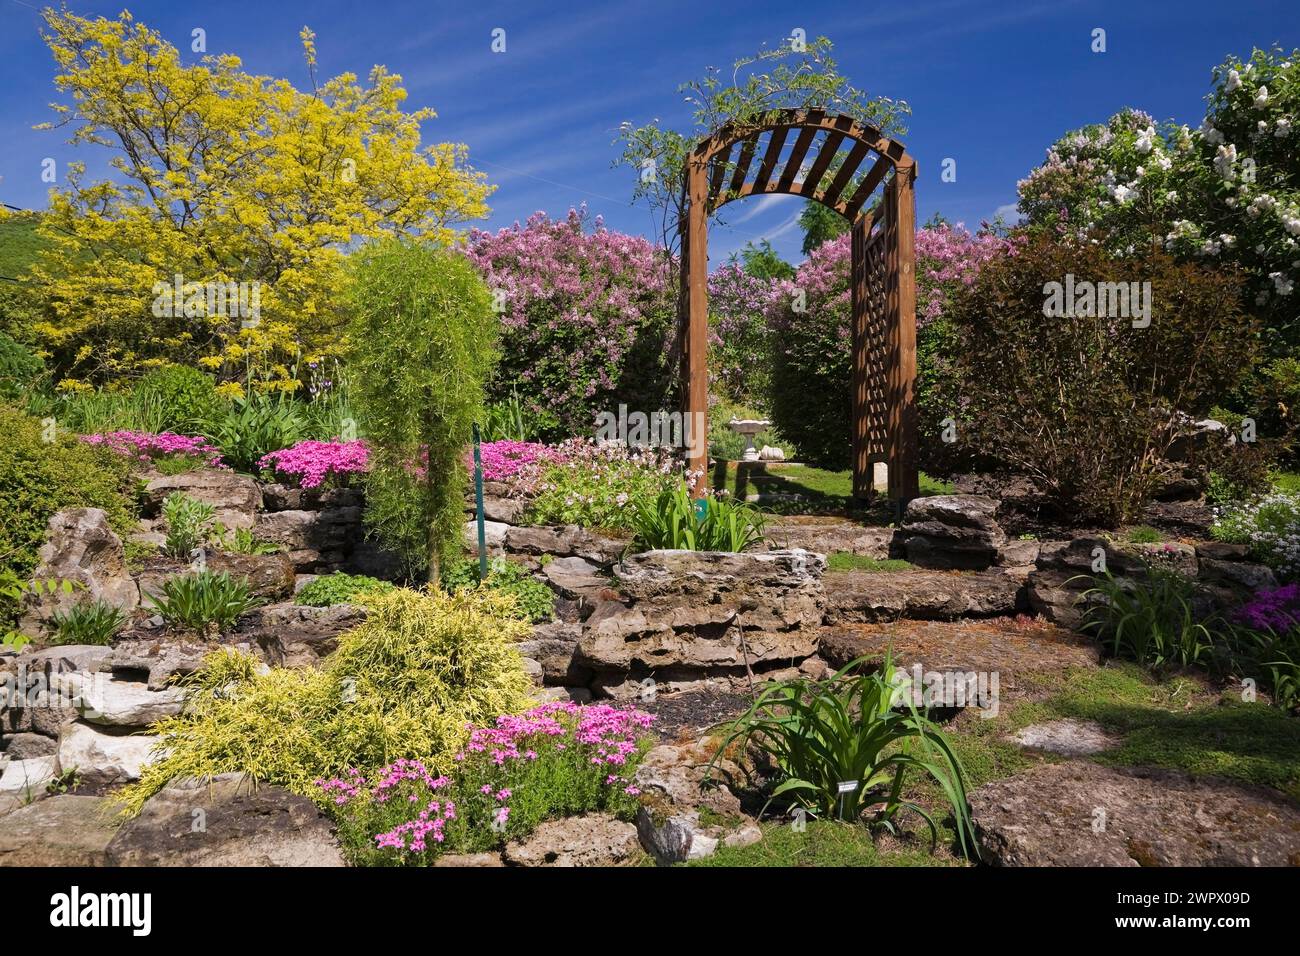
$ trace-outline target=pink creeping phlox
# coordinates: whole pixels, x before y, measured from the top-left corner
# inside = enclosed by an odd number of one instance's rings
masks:
[[[483,759],[500,768],[512,762],[541,760],[537,748],[546,739],[557,753],[566,750],[566,742],[588,748],[592,765],[613,768],[625,767],[637,749],[637,738],[654,720],[653,715],[603,704],[581,705],[571,702],[547,702],[520,715],[499,716],[492,726],[468,726],[469,738],[463,750],[453,758],[464,768],[468,760]],[[378,804],[389,802],[399,784],[413,783],[424,790],[407,796],[409,802],[424,805],[415,817],[374,836],[377,848],[419,853],[447,839],[446,823],[457,818],[455,779],[446,775],[434,776],[420,760],[400,759],[380,770],[371,786],[356,768],[348,771],[345,777],[314,781],[316,786],[339,807],[365,797]],[[512,815],[509,802],[516,794],[512,788],[484,783],[476,791],[491,801],[490,817],[495,827],[504,827]],[[617,772],[609,772],[604,778],[605,785],[634,796],[640,791]]]
[[[484,479],[488,481],[508,481],[536,462],[544,462],[552,460],[553,450],[543,443],[503,440],[481,444],[480,448]],[[472,466],[472,459],[466,463]]]
[[[142,462],[146,462],[175,455],[199,458],[209,467],[223,467],[220,450],[201,437],[184,435],[171,432],[154,433],[120,430],[115,432],[81,435],[81,440],[89,444],[106,448],[116,453]]]
[[[258,463],[259,467],[296,481],[304,489],[316,488],[332,477],[343,477],[366,472],[369,466],[367,445],[363,440],[343,441],[320,441],[308,440],[263,456]]]

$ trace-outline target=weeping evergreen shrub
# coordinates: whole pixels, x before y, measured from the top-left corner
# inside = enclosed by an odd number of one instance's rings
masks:
[[[461,254],[420,241],[391,239],[368,246],[355,255],[348,299],[351,317],[348,331],[350,382],[358,415],[367,425],[371,468],[367,478],[367,526],[383,545],[402,556],[410,574],[424,572],[433,583],[459,543],[466,472],[462,453],[470,440],[472,422],[481,417],[485,383],[493,368],[499,320],[492,310],[490,292],[472,265]]]

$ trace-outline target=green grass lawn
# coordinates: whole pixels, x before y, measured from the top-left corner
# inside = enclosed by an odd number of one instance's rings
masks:
[[[865,827],[831,821],[807,820],[803,831],[797,830],[793,823],[772,822],[761,825],[765,839],[749,846],[733,848],[722,846],[712,856],[691,862],[685,865],[705,867],[856,867],[956,865],[958,860],[943,860],[929,854],[928,847],[881,851]]]
[[[797,496],[804,500],[774,510],[788,511],[839,512],[850,508],[852,493],[852,470],[832,471],[798,463],[768,463],[760,465],[754,463],[717,461],[712,472],[711,483],[714,490],[724,490],[742,500],[748,495]],[[923,473],[919,476],[921,495],[948,494],[953,490],[950,484],[932,479]]]

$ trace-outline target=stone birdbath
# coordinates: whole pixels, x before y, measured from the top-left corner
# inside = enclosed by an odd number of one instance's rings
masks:
[[[746,438],[746,446],[743,453],[742,460],[748,462],[756,461],[760,458],[754,443],[754,436],[770,426],[771,422],[767,420],[741,419],[732,418],[728,423],[728,427]]]

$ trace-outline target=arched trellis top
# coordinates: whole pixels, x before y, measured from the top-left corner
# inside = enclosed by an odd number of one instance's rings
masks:
[[[687,157],[683,186],[684,214],[681,221],[681,296],[679,303],[684,409],[692,431],[691,470],[702,475],[707,469],[708,372],[707,219],[726,203],[749,196],[772,194],[796,195],[821,204],[844,216],[852,224],[851,307],[853,375],[851,384],[853,497],[866,500],[873,496],[875,465],[887,466],[889,497],[901,503],[919,494],[917,468],[915,286],[915,164],[899,142],[848,116],[817,110],[785,110],[770,114],[762,124],[722,127],[700,142]],[[881,201],[868,217],[868,201],[883,186]]]
[[[782,194],[799,196],[824,205],[853,222],[861,213],[868,199],[894,169],[910,170],[914,163],[901,143],[850,117],[818,110],[791,110],[778,113],[770,123],[742,128],[727,125],[694,147],[690,161],[708,165],[707,211],[712,214],[728,202],[753,195]],[[831,171],[837,156],[841,160],[832,175]]]

